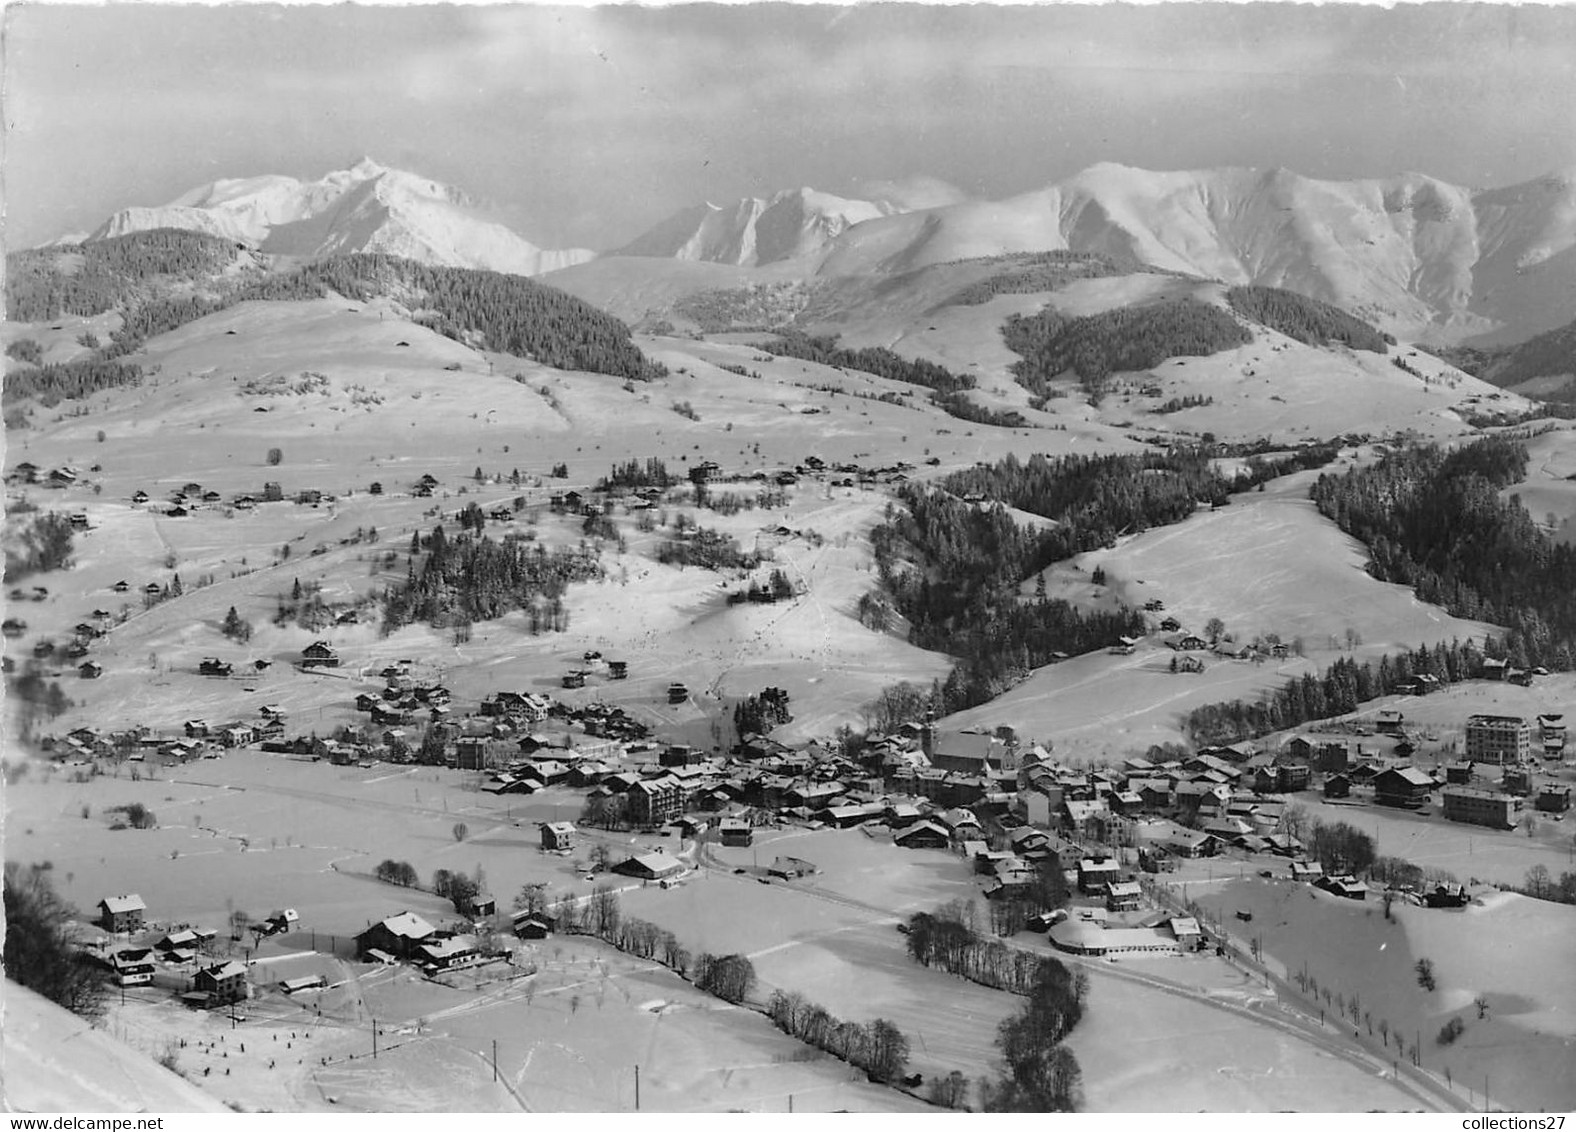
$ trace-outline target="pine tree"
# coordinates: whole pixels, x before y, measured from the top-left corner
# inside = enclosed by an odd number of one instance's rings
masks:
[[[252,631],[250,624],[241,618],[238,613],[236,607],[231,606],[226,615],[221,630],[225,637],[244,642],[249,639]]]

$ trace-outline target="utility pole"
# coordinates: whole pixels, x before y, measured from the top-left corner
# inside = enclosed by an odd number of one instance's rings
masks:
[[[492,1052],[493,1074],[493,1080],[496,1084],[498,1080],[497,1043],[497,1039],[492,1039]]]
[[[378,1033],[375,1018],[372,1018],[372,1038],[373,1058],[376,1059],[378,1055],[377,1036]]]
[[[638,1113],[640,1109],[640,1072],[638,1064],[634,1066],[635,1109]]]

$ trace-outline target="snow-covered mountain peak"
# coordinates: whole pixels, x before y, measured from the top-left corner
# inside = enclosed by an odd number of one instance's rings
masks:
[[[673,258],[756,266],[812,256],[826,250],[836,238],[853,226],[903,210],[890,202],[848,198],[806,186],[780,191],[767,198],[747,197],[723,206],[711,202],[676,213],[613,254]]]
[[[1129,257],[1162,269],[1242,284],[1284,287],[1338,305],[1395,333],[1452,340],[1490,334],[1512,340],[1568,323],[1572,289],[1576,285],[1576,179],[1565,170],[1503,189],[1475,190],[1420,173],[1347,181],[1319,180],[1282,168],[1235,168],[1156,172],[1105,161],[1045,187],[997,202],[968,202],[865,223],[836,239],[817,266],[825,274],[898,271],[980,256],[1065,250]]]
[[[440,265],[477,268],[532,275],[586,261],[595,254],[585,249],[542,250],[502,225],[478,216],[465,193],[418,174],[390,168],[366,156],[349,168],[333,171],[312,182],[281,175],[219,180],[192,189],[164,206],[126,209],[115,214],[89,238],[102,239],[162,227],[194,230],[252,245],[265,252],[311,257],[362,251],[378,251]]]

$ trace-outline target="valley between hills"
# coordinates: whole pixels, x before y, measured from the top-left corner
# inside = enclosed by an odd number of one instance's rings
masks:
[[[368,161],[311,183],[275,177],[218,182],[7,260],[5,841],[9,882],[45,884],[77,910],[77,941],[111,987],[92,1035],[145,1091],[98,1093],[103,1106],[286,1111],[914,1111],[1018,1105],[1091,1111],[1569,1110],[1576,1045],[1570,754],[1563,723],[1576,712],[1576,366],[1569,353],[1570,177],[1477,194],[1417,175],[1337,186],[1277,170],[1158,174],[1106,165],[1013,201],[847,199],[809,190],[685,212],[613,254],[544,249],[477,216],[462,192]],[[99,1087],[63,1065],[82,1023],[8,987],[6,1058],[26,1055],[39,1109]],[[1004,1034],[1055,1006],[1054,1039],[1031,1054]]]

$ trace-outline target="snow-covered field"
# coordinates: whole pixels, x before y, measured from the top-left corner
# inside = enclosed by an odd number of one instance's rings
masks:
[[[1448,1066],[1453,1081],[1480,1089],[1486,1073],[1495,1105],[1514,1110],[1567,1110],[1576,1102],[1576,1082],[1568,1071],[1576,1054],[1576,970],[1570,943],[1576,909],[1507,893],[1494,894],[1460,911],[1431,910],[1397,903],[1390,923],[1376,902],[1352,902],[1288,881],[1247,878],[1216,885],[1190,885],[1190,896],[1215,914],[1244,942],[1256,934],[1276,968],[1289,976],[1303,970],[1348,1002],[1355,993],[1366,1016],[1358,1028],[1365,1043],[1394,1055],[1397,1033],[1410,1045],[1420,1038],[1423,1067],[1441,1077]],[[1438,989],[1430,993],[1419,986],[1413,964],[1423,957],[1433,961]],[[1447,1046],[1437,1040],[1442,1025],[1454,1015],[1466,1023],[1465,1034]],[[1472,1003],[1480,995],[1488,1001],[1487,1016],[1480,1019]],[[1237,909],[1252,913],[1250,925],[1233,918]],[[1392,1035],[1386,1041],[1378,1025],[1383,1019]]]
[[[627,894],[624,906],[677,930],[698,930],[713,948],[736,948],[750,955],[764,987],[798,991],[840,1017],[863,1021],[884,1016],[911,1038],[913,1068],[929,1076],[959,1070],[972,1080],[999,1071],[996,1026],[1022,1006],[1019,999],[913,963],[895,926],[904,915],[977,893],[977,884],[959,858],[942,851],[908,851],[852,830],[766,836],[752,849],[715,849],[723,864],[765,862],[780,852],[813,861],[819,869],[815,876],[762,886],[750,876],[711,873],[673,893],[648,890]],[[1172,1111],[1193,1107],[1218,1111],[1344,1111],[1417,1107],[1416,1097],[1241,1009],[1251,998],[1238,975],[1213,956],[1137,963],[1144,974],[1166,980],[1171,990],[1136,984],[1101,963],[1086,964],[1092,980],[1088,1014],[1069,1040],[1084,1069],[1087,1112]],[[1013,942],[1043,951],[1044,940],[1024,933]],[[770,924],[787,937],[772,946]]]
[[[1569,544],[1576,541],[1576,478],[1576,433],[1567,421],[1561,427],[1534,438],[1526,443],[1530,457],[1527,480],[1502,491],[1502,497],[1517,497],[1535,521],[1546,526],[1559,541]]]
[[[127,1044],[116,1034],[116,1027],[98,1028],[30,990],[8,981],[4,987],[3,1059],[6,1067],[2,1101],[7,1112],[226,1112],[223,1103],[155,1062],[147,1053]]]

